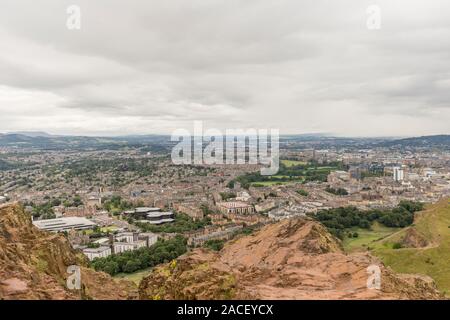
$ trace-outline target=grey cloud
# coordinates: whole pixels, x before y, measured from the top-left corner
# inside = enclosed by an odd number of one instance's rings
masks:
[[[424,2],[419,0],[377,1],[382,11],[382,29],[370,32],[366,27],[366,9],[373,1],[349,0],[332,2],[323,0],[194,0],[140,1],[99,0],[95,1],[41,0],[38,4],[29,0],[3,0],[0,15],[0,39],[2,43],[0,54],[0,110],[6,114],[13,104],[16,111],[0,119],[0,125],[11,130],[37,129],[63,133],[168,133],[180,126],[187,126],[194,120],[203,120],[222,129],[229,127],[280,127],[284,133],[331,132],[342,135],[398,135],[446,133],[450,117],[450,71],[448,63],[450,44],[449,2],[442,0]],[[76,3],[82,8],[82,28],[78,31],[70,31],[65,28],[67,6]],[[103,119],[104,126],[100,127],[94,119]],[[40,109],[25,115],[21,110]],[[52,121],[41,121],[44,115]]]

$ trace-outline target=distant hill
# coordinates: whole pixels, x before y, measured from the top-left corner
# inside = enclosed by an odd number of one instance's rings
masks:
[[[58,149],[85,149],[108,148],[115,149],[127,146],[128,145],[135,145],[150,146],[149,152],[152,150],[151,146],[158,145],[167,145],[170,138],[167,136],[161,136],[149,135],[141,136],[107,137],[68,136],[55,136],[43,133],[42,134],[36,132],[31,134],[27,133],[23,134],[17,133],[0,134],[0,146],[6,146],[20,148],[34,148],[51,150]]]
[[[78,136],[63,136],[53,135],[43,132],[16,132],[12,133],[0,134],[0,147],[5,146],[21,148],[22,147],[45,149],[100,149],[109,148],[113,149],[120,148],[127,146],[138,146],[147,147],[148,151],[168,151],[173,144],[170,140],[170,136],[164,135],[137,135],[106,137]],[[335,137],[318,134],[314,135],[288,135],[280,136],[280,144],[282,148],[289,149],[307,148],[326,149],[331,147],[368,148],[384,147],[401,148],[415,147],[430,148],[441,148],[450,149],[450,135],[439,135],[407,138],[403,139],[383,138],[355,138]]]
[[[381,146],[394,147],[394,146],[407,147],[422,147],[426,148],[433,147],[441,147],[450,148],[450,135],[434,135],[432,136],[427,136],[415,137],[386,141],[380,143]]]
[[[8,134],[14,134],[26,136],[31,137],[50,137],[55,136],[50,134],[49,134],[45,132],[33,131],[21,131],[17,132],[11,132]]]

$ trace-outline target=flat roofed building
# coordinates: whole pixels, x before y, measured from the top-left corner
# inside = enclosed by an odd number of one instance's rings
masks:
[[[178,212],[186,214],[195,220],[199,220],[204,218],[204,214],[203,211],[198,203],[190,202],[186,202],[184,203],[178,203],[173,205],[174,209]]]
[[[144,220],[139,220],[139,222],[146,223],[154,224],[158,224],[167,223],[175,221],[174,218],[174,213],[170,211],[168,212],[153,212],[149,213],[146,215]]]
[[[122,242],[129,242],[129,243],[133,242],[136,238],[133,232],[123,232],[121,233],[117,233],[119,234],[115,235],[115,241]]]
[[[64,218],[49,219],[43,220],[33,221],[33,224],[38,228],[42,230],[49,231],[54,231],[56,232],[61,231],[76,230],[93,229],[96,225],[95,223],[85,218],[79,217],[66,217]]]
[[[144,240],[137,240],[139,241],[134,241],[130,243],[128,242],[114,242],[113,246],[113,250],[115,254],[121,253],[127,251],[131,251],[136,250],[140,248],[145,247],[147,246],[147,242]]]
[[[161,211],[161,209],[156,207],[137,207],[136,209],[135,207],[135,212],[138,213],[143,213],[156,212]]]
[[[138,207],[133,210],[125,211],[124,210],[123,214],[133,217],[134,219],[157,220],[162,220],[156,218],[159,216],[163,217],[168,215],[164,212],[161,212],[161,209],[156,207]]]
[[[87,248],[83,249],[83,253],[87,256],[89,260],[92,260],[96,258],[104,258],[109,256],[112,252],[110,247],[108,246],[101,246],[97,248]]]
[[[146,241],[148,247],[149,247],[156,243],[158,239],[158,235],[150,232],[145,232],[147,233],[139,233],[138,238],[139,240],[143,240]]]

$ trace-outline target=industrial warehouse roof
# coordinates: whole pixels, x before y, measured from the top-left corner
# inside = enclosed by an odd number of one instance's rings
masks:
[[[42,230],[51,231],[62,231],[74,229],[79,230],[84,229],[88,229],[92,228],[97,225],[88,219],[80,217],[68,217],[64,218],[61,218],[33,221],[33,224],[37,227]]]

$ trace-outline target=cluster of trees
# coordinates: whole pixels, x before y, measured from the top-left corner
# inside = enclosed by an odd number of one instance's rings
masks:
[[[413,223],[414,219],[414,213],[423,209],[423,204],[421,203],[409,201],[401,201],[399,205],[394,209],[378,210],[362,211],[354,207],[345,207],[322,210],[312,216],[326,226],[329,231],[338,238],[343,239],[346,229],[354,227],[357,227],[365,229],[370,229],[373,222],[376,221],[388,227],[405,227]]]
[[[4,171],[9,170],[16,169],[19,165],[0,159],[0,171]]]
[[[209,215],[210,214],[214,213],[213,210],[211,210],[207,204],[204,203],[200,205],[200,208],[205,216]]]
[[[62,168],[66,170],[68,177],[77,177],[82,176],[95,175],[98,173],[105,173],[117,171],[124,172],[134,172],[141,176],[149,175],[155,170],[155,165],[152,159],[142,158],[138,159],[130,158],[118,158],[116,159],[84,159],[74,162],[63,163]]]
[[[223,201],[225,201],[229,199],[235,198],[236,196],[236,194],[232,192],[221,192],[220,195]]]
[[[89,233],[89,238],[92,239],[98,239],[104,237],[108,237],[110,233],[109,231],[105,232],[103,232],[101,228],[98,226],[94,226],[92,230],[92,233]],[[85,229],[84,231],[83,229],[83,234],[87,234]]]
[[[32,205],[32,215],[34,218],[49,219],[56,218],[56,216],[52,207],[52,203],[51,201],[43,204],[37,205]]]
[[[361,179],[363,179],[373,177],[380,177],[384,176],[384,172],[382,171],[364,171],[362,172],[361,173]]]
[[[126,210],[131,209],[133,208],[133,204],[123,199],[119,196],[112,196],[111,199],[106,200],[103,205],[104,209],[112,213],[119,213]]]
[[[76,195],[71,199],[67,199],[62,202],[65,207],[78,207],[83,205],[83,203],[80,196]],[[62,204],[60,200],[58,205]],[[56,204],[58,199],[56,199],[55,198]]]
[[[153,225],[148,223],[142,222],[135,222],[135,225],[145,232],[162,233],[183,233],[197,230],[203,228],[211,223],[210,217],[206,217],[202,220],[194,221],[192,218],[185,214],[179,213],[175,213],[175,222],[158,225]]]
[[[204,247],[208,248],[215,251],[219,251],[223,248],[225,241],[223,240],[209,240],[204,243]]]
[[[114,159],[83,159],[76,161],[68,161],[58,166],[59,171],[64,172],[64,178],[66,183],[70,183],[75,179],[85,183],[93,184],[101,182],[103,184],[117,186],[122,186],[132,179],[149,176],[157,170],[157,168],[153,160],[149,158],[132,159],[128,158],[116,158]],[[106,180],[100,175],[105,173],[106,177]]]
[[[73,199],[67,199],[61,202],[61,199],[57,198],[52,199],[48,196],[43,198],[48,201],[41,204],[36,204],[33,202],[24,202],[23,205],[32,207],[32,214],[34,218],[49,219],[55,218],[56,216],[52,207],[59,206],[62,204],[66,207],[77,207],[83,205],[83,203],[80,196],[76,195]]]
[[[333,170],[340,170],[344,169],[344,165],[340,162],[334,162],[319,164],[315,162],[311,162],[306,164],[301,164],[287,167],[282,163],[280,163],[280,168],[276,176],[266,176],[262,175],[258,172],[245,174],[236,178],[228,184],[228,187],[233,187],[235,182],[239,182],[243,188],[248,189],[252,183],[259,182],[287,182],[297,180],[302,177],[303,182],[314,182],[312,181],[326,182],[328,174]]]
[[[119,254],[114,254],[104,258],[96,258],[91,263],[91,267],[98,271],[102,271],[114,275],[121,273],[132,273],[146,268],[155,266],[159,264],[168,262],[187,252],[186,239],[181,236],[177,236],[169,240],[158,240],[157,243],[150,247],[141,248],[137,250],[124,252]]]
[[[46,202],[40,205],[36,205],[33,201],[28,202],[24,202],[23,206],[30,206],[34,208],[39,206],[44,207],[53,207],[63,205],[66,207],[75,207],[82,206],[83,202],[80,196],[76,195],[72,198],[70,198],[65,196],[62,201],[60,198],[52,198],[49,196],[45,196],[44,199]]]
[[[338,188],[336,189],[329,186],[327,186],[325,190],[327,192],[336,195],[343,196],[348,195],[348,191],[342,188]]]
[[[306,190],[302,189],[298,190],[297,189],[297,193],[300,195],[305,197],[309,195],[309,194]]]

